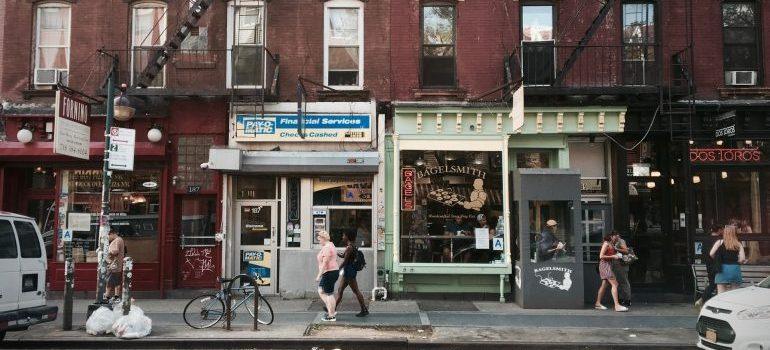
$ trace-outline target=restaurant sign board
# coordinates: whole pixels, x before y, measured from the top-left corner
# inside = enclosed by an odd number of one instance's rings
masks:
[[[692,148],[689,152],[690,161],[693,163],[717,163],[724,162],[751,163],[760,162],[762,154],[759,148]]]
[[[89,159],[90,134],[90,128],[88,125],[88,120],[90,113],[90,105],[86,102],[78,98],[72,93],[61,90],[57,90],[55,100],[54,136],[53,141],[53,150],[55,154],[59,154],[87,160]]]

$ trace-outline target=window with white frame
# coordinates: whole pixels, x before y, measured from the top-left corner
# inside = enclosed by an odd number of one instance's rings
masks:
[[[229,25],[230,30],[228,41],[230,48],[229,73],[229,85],[233,87],[246,88],[262,87],[264,78],[264,7],[262,1],[237,1],[235,4],[231,2],[228,13],[231,25]]]
[[[153,57],[155,51],[161,47],[166,42],[167,24],[167,10],[166,5],[162,3],[149,2],[134,5],[132,9],[132,81],[135,82],[138,77]],[[148,87],[165,87],[165,68],[160,72]]]
[[[324,25],[325,42],[324,53],[324,83],[329,86],[346,88],[361,88],[363,84],[363,11],[361,2],[356,0],[335,0],[327,2],[325,6]]]
[[[34,85],[54,85],[60,83],[67,85],[69,65],[71,16],[71,8],[65,4],[50,3],[41,5],[37,8],[36,29],[36,39]]]

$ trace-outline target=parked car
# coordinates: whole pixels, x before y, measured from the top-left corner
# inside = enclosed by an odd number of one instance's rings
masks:
[[[46,297],[45,284],[47,261],[44,243],[38,227],[34,219],[14,213],[0,212],[0,282],[0,328],[0,341],[4,338],[7,331],[24,330],[37,323],[55,321],[59,307],[46,305]]]
[[[696,328],[699,335],[698,347],[702,349],[770,349],[770,276],[756,285],[745,288],[741,288],[717,295],[706,302],[700,313]]]

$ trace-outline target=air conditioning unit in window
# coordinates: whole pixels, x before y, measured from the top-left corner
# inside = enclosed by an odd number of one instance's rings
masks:
[[[35,69],[34,84],[37,85],[55,85],[60,82],[63,85],[68,85],[68,70],[56,69]]]
[[[753,86],[757,84],[757,71],[725,71],[725,77],[726,85],[741,86]]]

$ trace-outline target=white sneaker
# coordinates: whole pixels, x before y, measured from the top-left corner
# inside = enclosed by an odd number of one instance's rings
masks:
[[[615,309],[616,312],[627,312],[629,309],[627,307],[623,306],[616,306]]]
[[[595,305],[595,307],[594,308],[598,310],[607,310],[607,307],[604,306],[600,304],[599,305]]]

